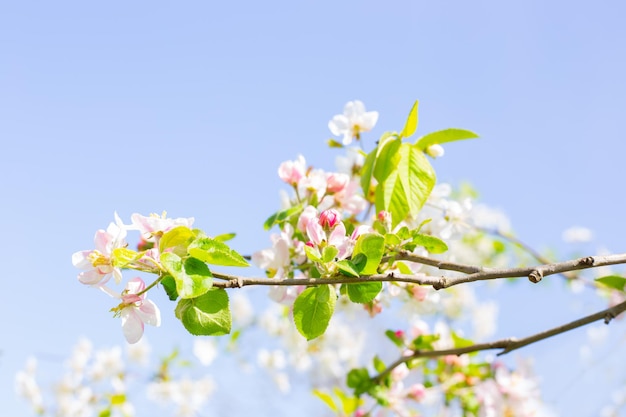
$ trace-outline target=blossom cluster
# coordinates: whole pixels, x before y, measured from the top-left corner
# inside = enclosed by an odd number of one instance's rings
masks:
[[[144,216],[136,213],[131,216],[131,224],[126,226],[115,212],[115,222],[110,224],[106,230],[97,230],[94,240],[95,249],[80,251],[73,254],[72,259],[73,265],[83,271],[78,275],[78,279],[81,283],[101,290],[113,298],[120,301],[119,305],[112,309],[116,316],[121,318],[123,332],[126,339],[129,343],[137,343],[144,334],[144,324],[159,326],[161,322],[160,310],[152,300],[147,299],[146,285],[142,278],[136,277],[129,280],[122,291],[118,292],[106,285],[113,276],[116,285],[122,282],[122,267],[128,265],[123,259],[128,244],[126,240],[128,231],[134,230],[140,232],[141,246],[145,248],[136,259],[132,260],[139,270],[154,273],[159,273],[160,257],[158,241],[162,235],[177,226],[191,227],[194,218],[179,218],[173,219],[167,218],[165,213],[158,215]]]

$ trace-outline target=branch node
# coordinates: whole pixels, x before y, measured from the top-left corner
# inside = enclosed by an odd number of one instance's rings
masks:
[[[579,265],[586,266],[590,266],[594,265],[595,261],[593,257],[584,257],[586,258],[582,258],[579,262]]]
[[[611,312],[607,312],[605,316],[604,317],[604,323],[608,325],[615,317],[615,315]]]
[[[541,281],[543,277],[543,273],[541,270],[537,269],[530,273],[528,277],[531,282],[533,283],[537,283]]]
[[[447,279],[444,277],[442,277],[432,285],[433,289],[438,290],[442,289],[447,287],[448,285]]]
[[[230,284],[229,287],[232,288],[242,288],[243,286],[243,278],[241,277],[237,277],[234,279],[230,280]]]

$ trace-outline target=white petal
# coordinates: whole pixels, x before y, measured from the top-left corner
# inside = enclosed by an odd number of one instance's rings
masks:
[[[135,308],[129,307],[122,310],[121,314],[122,324],[123,333],[128,343],[134,344],[138,342],[141,338],[143,334],[144,330],[144,325],[142,321],[139,316],[135,312]]]
[[[349,129],[350,123],[347,117],[343,115],[337,115],[329,122],[328,126],[332,134],[336,136],[340,136],[344,134]]]
[[[144,300],[143,304],[136,310],[137,315],[141,320],[147,324],[158,327],[161,322],[160,311],[156,304],[150,300]]]
[[[360,127],[362,131],[368,131],[372,129],[376,124],[379,116],[378,112],[374,111],[371,111],[366,113],[362,115]]]

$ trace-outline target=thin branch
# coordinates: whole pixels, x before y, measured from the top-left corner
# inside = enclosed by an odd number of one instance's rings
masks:
[[[333,284],[375,282],[404,282],[422,285],[431,286],[437,290],[464,283],[485,280],[528,277],[531,282],[536,283],[547,276],[566,272],[618,264],[626,264],[626,254],[619,254],[603,256],[590,256],[567,261],[520,268],[488,268],[443,261],[403,251],[394,256],[394,260],[404,260],[428,265],[443,270],[449,270],[463,273],[467,275],[456,277],[435,277],[422,274],[379,274],[357,277],[350,277],[339,275],[328,278],[292,278],[278,279],[243,277],[214,272],[213,276],[226,281],[216,281],[212,284],[218,288],[240,288],[244,286],[258,285],[279,286],[312,286],[324,284]],[[384,258],[385,261],[392,258]]]
[[[626,310],[626,301],[609,308],[568,323],[521,339],[511,338],[484,343],[476,344],[460,348],[447,349],[427,351],[416,351],[409,355],[401,357],[372,379],[376,381],[380,381],[386,377],[393,369],[402,364],[418,358],[430,358],[451,355],[460,355],[474,352],[497,349],[503,349],[497,355],[502,355],[534,343],[597,321],[602,320],[607,324]]]

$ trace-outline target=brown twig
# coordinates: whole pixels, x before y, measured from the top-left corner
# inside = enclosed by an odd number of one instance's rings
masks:
[[[521,339],[511,338],[484,343],[476,344],[460,348],[433,350],[416,351],[409,355],[403,356],[391,364],[379,374],[372,379],[379,382],[386,377],[393,369],[402,364],[418,358],[429,358],[453,355],[458,356],[469,353],[497,349],[503,349],[496,354],[499,356],[528,345],[603,319],[606,325],[608,323],[626,310],[626,301],[609,308],[568,323]]]
[[[220,288],[240,288],[244,286],[260,285],[279,286],[313,286],[323,284],[333,284],[375,282],[403,282],[431,286],[436,290],[464,283],[486,280],[527,277],[531,282],[536,283],[547,276],[566,272],[618,264],[626,264],[626,254],[620,254],[601,256],[590,256],[562,262],[549,263],[535,266],[516,268],[487,268],[464,264],[443,261],[402,251],[395,255],[394,260],[404,260],[428,265],[439,269],[460,272],[467,275],[455,277],[441,277],[427,276],[423,274],[379,274],[357,277],[349,277],[340,275],[328,278],[292,278],[278,279],[243,277],[214,272],[213,276],[226,281],[214,281],[213,286]],[[384,261],[391,258],[383,258]]]

